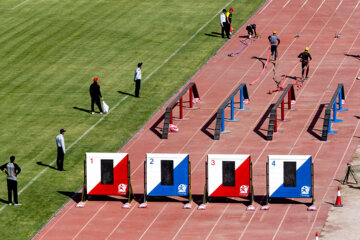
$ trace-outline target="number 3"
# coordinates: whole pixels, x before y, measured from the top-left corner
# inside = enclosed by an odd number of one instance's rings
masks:
[[[211,165],[215,165],[215,161],[213,160],[211,160]]]

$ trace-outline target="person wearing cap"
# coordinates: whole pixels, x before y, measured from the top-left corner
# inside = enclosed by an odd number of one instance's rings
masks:
[[[309,47],[305,47],[305,48],[304,52],[300,53],[298,56],[298,57],[302,63],[302,80],[304,80],[304,74],[306,69],[306,79],[308,78],[309,68],[309,58],[311,62],[312,58],[309,52],[308,53]]]
[[[11,205],[20,205],[22,204],[18,202],[17,182],[17,177],[20,172],[21,172],[21,168],[15,163],[15,156],[11,156],[10,158],[10,162],[0,166],[0,170],[6,174],[7,176],[8,199],[8,204]],[[14,204],[12,201],[12,194],[14,197]]]
[[[276,34],[276,31],[273,31],[273,34],[268,37],[271,47],[271,56],[275,55],[274,56],[274,60],[276,61],[278,53],[277,50],[278,45],[280,44],[280,40]]]
[[[94,78],[93,81],[94,82],[90,85],[90,89],[91,103],[91,114],[93,114],[95,113],[94,108],[94,104],[95,102],[98,107],[101,115],[102,114],[103,114],[102,108],[100,102],[100,100],[103,100],[100,89],[100,87],[97,82],[98,82],[98,78]]]
[[[142,62],[141,62],[136,66],[138,66],[135,71],[134,79],[135,85],[135,97],[139,98],[140,97],[139,95],[141,83],[142,74],[141,72]]]
[[[233,33],[233,29],[231,25],[232,21],[232,14],[234,11],[233,7],[232,9],[231,7],[227,13],[226,12],[226,17],[229,24],[229,31],[230,35]]]
[[[64,134],[67,131],[63,129],[60,129],[60,134],[56,136],[57,154],[57,167],[59,171],[64,171],[63,165],[64,157],[64,156],[66,153],[65,149]]]
[[[223,39],[224,37],[224,32],[225,32],[228,39],[230,39],[229,32],[229,24],[228,20],[226,16],[227,12],[226,9],[223,9],[221,14],[220,15],[220,24],[222,29],[221,30],[221,34]]]

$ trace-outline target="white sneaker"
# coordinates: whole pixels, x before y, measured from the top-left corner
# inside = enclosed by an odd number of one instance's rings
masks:
[[[91,114],[95,114],[95,112],[91,112]]]
[[[103,114],[103,112],[100,112],[100,114]]]
[[[16,203],[13,205],[18,206],[23,205],[20,203]]]
[[[12,203],[8,203],[8,205],[14,205]]]

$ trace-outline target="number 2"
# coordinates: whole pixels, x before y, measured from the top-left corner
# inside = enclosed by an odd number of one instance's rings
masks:
[[[154,164],[154,159],[152,157],[150,160],[150,164]]]

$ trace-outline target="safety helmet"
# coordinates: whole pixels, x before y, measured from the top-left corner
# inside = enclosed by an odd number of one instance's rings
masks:
[[[277,33],[275,29],[273,32],[273,34],[276,34]]]
[[[309,47],[305,47],[305,51],[308,51],[309,49]]]

